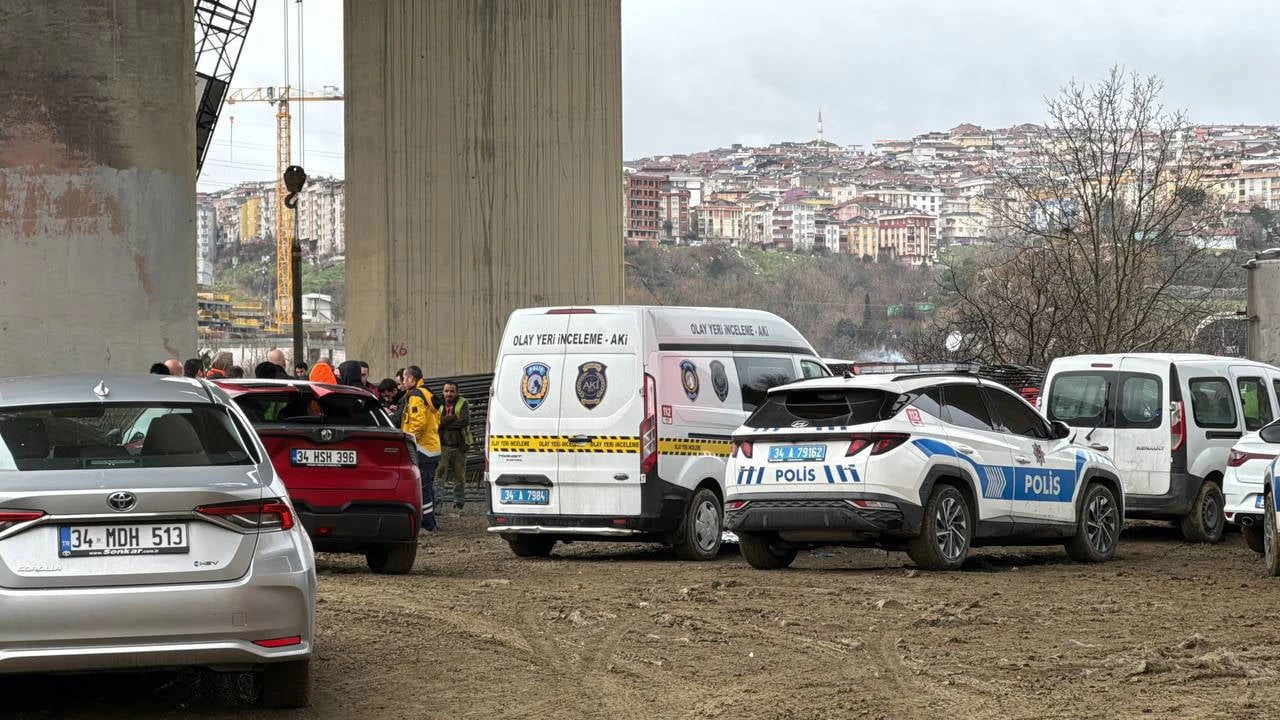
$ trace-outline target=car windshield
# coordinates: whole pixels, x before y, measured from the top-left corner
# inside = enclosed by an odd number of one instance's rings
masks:
[[[0,409],[0,470],[51,470],[168,467],[250,464],[253,460],[241,440],[234,421],[224,408],[208,405],[141,403],[100,403]]]
[[[332,392],[317,395],[311,388],[297,388],[278,392],[253,392],[240,395],[233,399],[255,425],[276,424],[336,425],[362,427],[377,427],[390,425],[378,401],[371,396]]]
[[[853,389],[835,388],[831,389],[800,389],[775,393],[768,396],[763,405],[748,418],[746,426],[757,428],[792,427],[796,423],[805,423],[799,427],[847,426],[856,425],[879,421],[891,416],[893,407],[899,398],[898,394],[876,389],[860,388]]]

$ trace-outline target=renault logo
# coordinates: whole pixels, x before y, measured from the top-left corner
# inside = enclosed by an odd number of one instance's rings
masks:
[[[325,442],[333,441],[334,433],[332,429],[325,428],[320,431],[320,439]]]
[[[133,493],[125,491],[119,491],[108,496],[107,501],[108,506],[113,510],[119,512],[125,512],[133,509],[137,503],[137,498]]]

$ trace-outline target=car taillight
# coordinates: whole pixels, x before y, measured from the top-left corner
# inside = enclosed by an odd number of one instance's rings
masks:
[[[879,433],[875,434],[862,434],[851,436],[849,446],[846,452],[846,457],[852,457],[870,446],[870,455],[880,455],[900,445],[909,438],[909,434],[901,433]]]
[[[287,637],[274,638],[254,641],[254,644],[267,648],[274,648],[287,647],[301,644],[302,640],[300,636],[285,636]]]
[[[1187,430],[1184,414],[1184,402],[1179,400],[1170,403],[1171,424],[1170,428],[1171,434],[1171,452],[1175,452],[1182,448],[1186,440]]]
[[[743,457],[748,459],[752,458],[753,448],[753,442],[745,440],[743,441],[735,441],[733,446],[732,455],[734,457]]]
[[[36,520],[46,515],[43,511],[33,510],[10,510],[0,509],[0,533],[16,525]]]
[[[1243,452],[1232,448],[1227,461],[1227,465],[1231,467],[1239,467],[1251,460],[1263,460],[1267,461],[1272,460],[1277,456],[1271,454]]]
[[[640,440],[641,472],[646,475],[656,469],[658,460],[657,405],[656,382],[652,375],[646,373],[644,377],[644,405],[645,415],[640,427]]]
[[[271,498],[266,500],[201,506],[196,508],[195,512],[208,517],[214,517],[227,521],[236,526],[248,530],[288,530],[294,527],[295,521],[289,506],[279,498]]]

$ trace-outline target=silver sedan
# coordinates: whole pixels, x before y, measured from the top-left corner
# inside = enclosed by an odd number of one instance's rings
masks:
[[[66,376],[0,380],[0,609],[0,673],[33,673],[197,666],[230,671],[259,670],[263,705],[298,708],[308,702],[315,610],[316,578],[312,548],[267,454],[246,418],[221,390],[204,381],[155,376]]]

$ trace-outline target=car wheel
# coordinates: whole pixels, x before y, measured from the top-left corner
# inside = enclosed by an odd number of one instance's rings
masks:
[[[954,570],[960,568],[967,557],[972,534],[971,512],[961,492],[951,485],[938,485],[934,489],[925,507],[921,533],[907,542],[908,556],[921,568],[931,570]]]
[[[1275,508],[1273,498],[1269,494],[1265,499],[1264,505],[1267,509],[1264,515],[1264,559],[1268,575],[1273,577],[1280,576],[1280,537],[1278,534]]]
[[[782,569],[791,565],[799,552],[793,548],[778,548],[771,543],[772,534],[738,532],[738,539],[739,548],[742,555],[753,568],[764,570]]]
[[[310,659],[266,664],[260,674],[260,702],[263,707],[280,709],[303,708],[308,705],[311,685],[310,668]]]
[[[1265,550],[1265,518],[1262,523],[1255,522],[1248,525],[1241,525],[1241,533],[1245,543],[1248,548],[1258,554],[1264,554]]]
[[[553,538],[541,535],[515,534],[506,534],[504,538],[515,555],[522,558],[535,557],[548,557],[557,541]]]
[[[1217,543],[1223,537],[1225,526],[1225,517],[1223,513],[1225,502],[1221,489],[1215,482],[1206,481],[1202,485],[1190,510],[1181,523],[1181,530],[1184,537],[1188,542],[1209,543]]]
[[[1111,559],[1115,553],[1121,529],[1120,513],[1112,491],[1102,484],[1094,483],[1087,487],[1077,515],[1077,528],[1075,536],[1066,543],[1066,551],[1071,558],[1079,562],[1102,562]]]
[[[674,550],[679,559],[695,561],[705,561],[714,559],[719,552],[723,522],[723,511],[718,497],[709,488],[700,488],[694,494],[687,507],[680,538],[673,545]]]
[[[368,566],[374,573],[399,575],[409,573],[412,569],[416,558],[417,548],[417,543],[404,543],[395,545],[381,546],[370,549],[366,552],[366,560]]]

